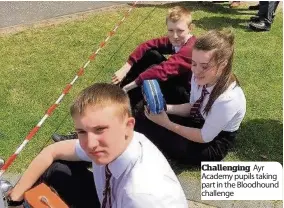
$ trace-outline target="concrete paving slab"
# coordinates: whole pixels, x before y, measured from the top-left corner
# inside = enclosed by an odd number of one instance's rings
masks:
[[[283,207],[283,201],[276,201],[266,200],[254,201],[232,200],[201,200],[201,195],[200,197],[201,189],[201,183],[199,179],[196,179],[188,178],[185,176],[179,175],[181,176],[178,176],[180,182],[184,190],[186,196],[188,201],[197,203],[196,207],[200,206],[209,207],[230,208],[278,208]],[[194,204],[192,204],[192,207],[194,207]]]
[[[201,203],[188,200],[189,208],[216,208],[216,207],[208,205]]]

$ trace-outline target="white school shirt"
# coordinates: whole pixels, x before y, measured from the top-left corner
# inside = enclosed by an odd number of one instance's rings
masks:
[[[242,88],[235,83],[237,82],[233,82],[224,93],[223,93],[216,99],[211,108],[207,116],[203,112],[203,111],[209,99],[210,94],[206,95],[201,105],[200,112],[205,120],[205,122],[201,130],[202,137],[205,142],[209,142],[213,140],[221,131],[225,131],[232,132],[238,130],[241,123],[245,115],[246,109],[246,100]],[[200,98],[203,86],[198,86],[195,81],[193,74],[191,81],[191,88],[190,103],[193,104]],[[206,88],[209,93],[211,93],[215,85]]]
[[[135,131],[132,140],[125,151],[115,160],[108,165],[109,168],[112,174],[111,181],[112,204],[112,208],[188,208],[187,200],[180,184],[175,174],[164,156],[152,142],[147,139],[144,135]],[[102,203],[103,197],[103,193],[105,186],[105,165],[98,165],[92,162],[93,174],[97,192],[100,203]],[[77,154],[82,160],[91,161],[89,157],[85,153],[77,140],[76,149]]]

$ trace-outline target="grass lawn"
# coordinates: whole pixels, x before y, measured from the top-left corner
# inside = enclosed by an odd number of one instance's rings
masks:
[[[0,88],[0,157],[7,159],[22,142],[31,129],[40,121],[48,107],[56,101],[64,88],[73,78],[80,67],[85,63],[92,52],[97,49],[100,42],[105,39],[106,35],[123,16],[127,8],[117,10],[95,13],[83,19],[65,23],[59,25],[27,30],[16,34],[1,37],[0,46],[0,71],[1,75]],[[256,12],[247,10],[246,5],[239,9],[228,9],[228,3],[218,4],[185,2],[178,4],[190,8],[193,12],[195,27],[193,34],[198,36],[208,30],[226,27],[231,27],[235,30],[236,41],[234,65],[234,70],[238,77],[246,95],[247,103],[247,112],[239,133],[236,146],[224,160],[229,161],[277,161],[282,164],[283,157],[282,118],[282,85],[283,29],[282,24],[283,16],[282,11],[278,11],[271,31],[258,33],[247,30],[247,20]],[[85,74],[78,80],[51,117],[47,119],[38,133],[19,156],[9,171],[22,172],[44,146],[51,142],[50,135],[55,132],[65,133],[73,130],[73,125],[69,113],[69,105],[79,91],[95,82],[109,82],[112,74],[124,64],[130,52],[140,43],[151,38],[164,35],[166,31],[165,18],[168,8],[178,3],[157,6],[149,5],[139,5],[122,25],[92,63],[88,66]],[[199,177],[199,171],[180,166],[176,168],[179,174],[186,174],[190,177]]]

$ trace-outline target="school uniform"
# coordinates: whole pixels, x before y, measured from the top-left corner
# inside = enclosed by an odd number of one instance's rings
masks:
[[[144,134],[159,147],[159,148],[167,157],[175,159],[183,163],[195,165],[200,165],[201,161],[219,161],[223,159],[234,144],[237,133],[246,111],[246,100],[243,92],[240,86],[233,82],[224,93],[223,93],[216,99],[207,116],[203,111],[209,99],[210,94],[215,86],[207,87],[206,89],[208,93],[204,98],[198,111],[198,123],[194,117],[183,118],[175,115],[169,115],[170,120],[181,125],[197,128],[201,128],[201,133],[204,143],[199,143],[191,141],[181,136],[154,123],[146,118],[141,117],[137,117],[135,130]],[[203,86],[198,86],[192,77],[191,85],[190,103],[193,105],[200,97],[202,92]]]
[[[175,104],[188,102],[190,89],[188,88],[188,84],[191,78],[192,73],[191,70],[191,59],[193,46],[196,40],[196,36],[191,36],[186,42],[185,44],[180,47],[174,47],[171,43],[168,37],[163,37],[150,40],[139,45],[130,55],[127,61],[132,67],[126,76],[122,81],[120,86],[123,87],[127,84],[133,81],[139,86],[141,85],[144,80],[155,79],[159,81],[161,89],[168,104],[169,103]],[[128,92],[130,98],[132,109],[135,108],[136,104],[143,100],[140,87],[138,87]],[[167,59],[164,55],[170,55]]]
[[[79,167],[77,162],[77,169],[72,169],[72,162],[60,163],[66,166],[61,171],[61,178],[57,173],[57,180],[48,185],[55,186],[55,189],[60,191],[59,195],[72,207],[85,207],[128,208],[180,208],[187,208],[188,206],[186,198],[179,182],[177,178],[166,159],[156,146],[142,134],[134,131],[134,136],[127,148],[120,156],[106,166],[104,165],[98,165],[92,162],[92,173],[85,168]],[[92,161],[85,153],[77,141],[75,150],[77,155],[84,161]],[[108,200],[105,200],[104,192],[111,189]],[[58,172],[60,164],[55,168],[51,168],[50,172]],[[58,186],[57,182],[65,186],[65,190]],[[106,167],[109,172],[110,176],[106,176]],[[50,181],[51,175],[49,173],[49,178],[44,180]],[[66,181],[67,177],[72,177],[72,179]],[[72,197],[66,195],[72,192]],[[110,189],[106,189],[107,182]],[[74,171],[76,177],[72,176]],[[73,187],[74,184],[80,187]],[[76,174],[78,170],[81,174]],[[71,169],[70,174],[68,169]]]

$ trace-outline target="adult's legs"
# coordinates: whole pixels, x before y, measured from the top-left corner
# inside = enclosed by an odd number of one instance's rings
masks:
[[[267,1],[259,1],[259,7],[258,16],[262,18],[264,18],[266,15],[269,2]]]
[[[265,21],[269,24],[272,24],[275,14],[275,12],[279,3],[279,1],[260,1],[259,3],[260,5],[258,15],[260,18],[260,19]]]
[[[260,1],[259,6],[259,10],[258,14],[259,18],[251,18],[252,22],[249,23],[250,28],[256,31],[269,31],[273,22],[274,16],[275,16],[275,12],[279,3],[279,1]]]
[[[89,207],[96,208],[100,208],[100,203],[97,194],[94,182],[93,175],[87,168],[86,163],[82,162],[57,161],[50,166],[40,178],[35,185],[43,182],[54,189],[65,203],[71,208],[84,208]]]
[[[273,8],[271,8],[272,12],[272,23],[276,14],[276,10],[279,4],[279,1],[274,1],[272,5],[269,5]]]

